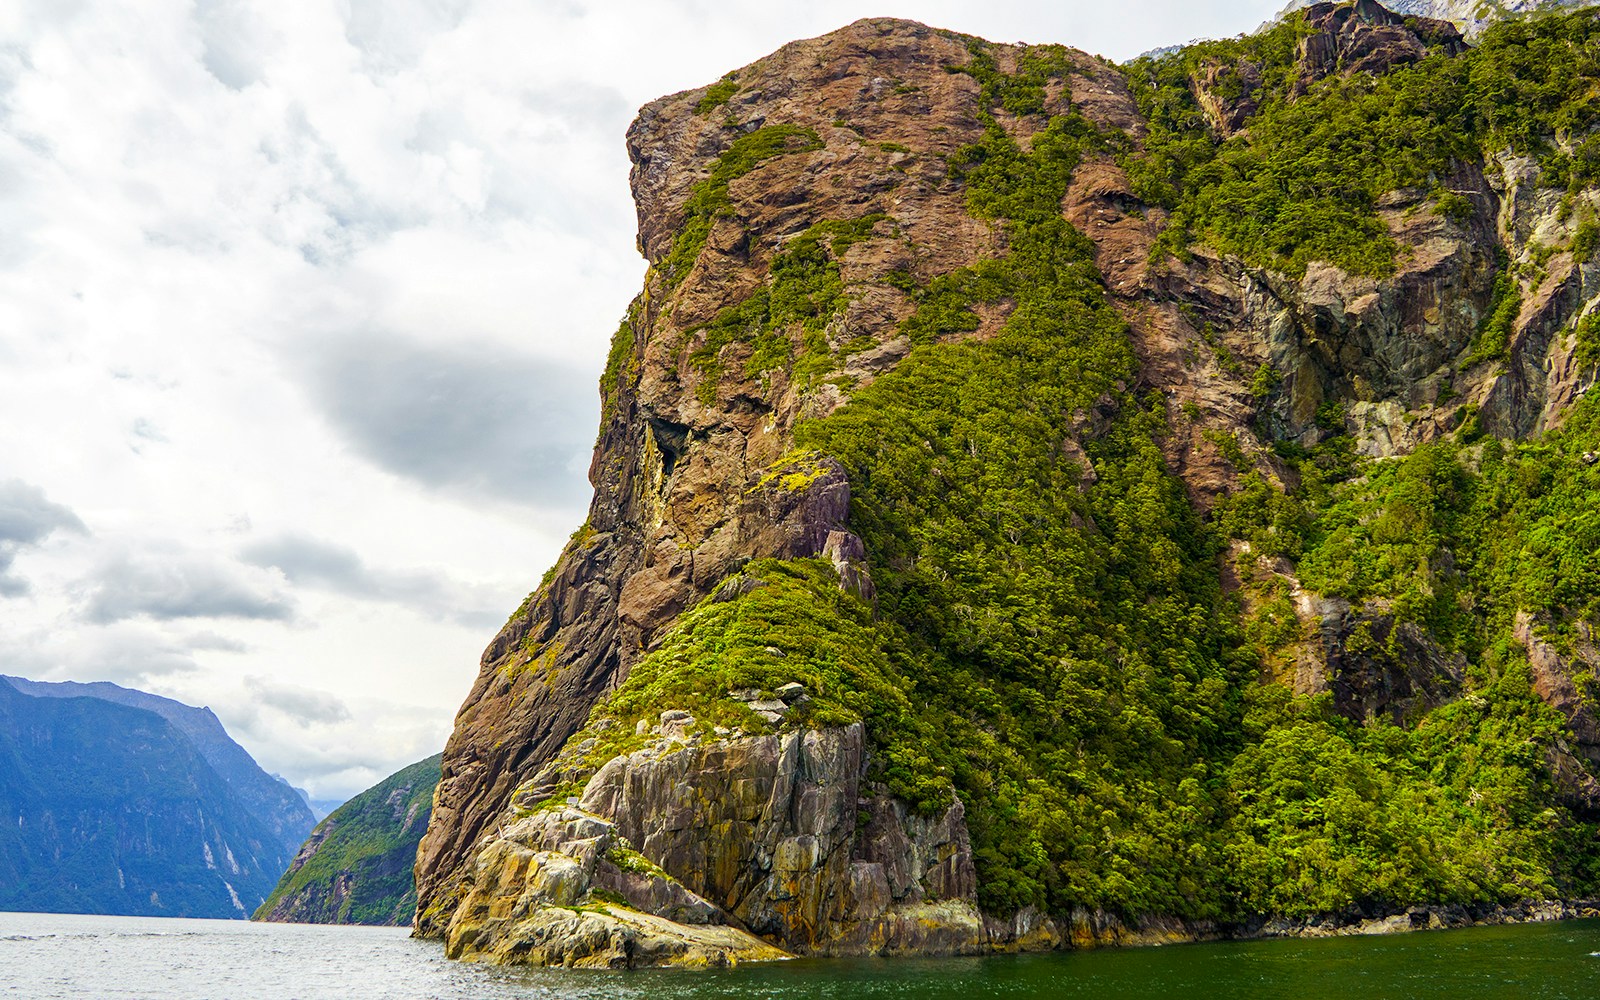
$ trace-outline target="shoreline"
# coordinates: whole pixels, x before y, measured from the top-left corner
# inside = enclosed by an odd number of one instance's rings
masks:
[[[1065,951],[1123,947],[1134,948],[1233,941],[1359,937],[1600,918],[1600,899],[1529,901],[1506,904],[1429,904],[1373,915],[1362,912],[1325,914],[1303,918],[1267,917],[1232,923],[1193,922],[1174,918],[1147,918],[1131,928],[1118,918],[1080,912],[1074,915],[1058,946],[1047,950]]]

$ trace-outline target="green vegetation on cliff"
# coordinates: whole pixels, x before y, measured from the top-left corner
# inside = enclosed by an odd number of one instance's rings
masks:
[[[1530,444],[1453,440],[1421,448],[1403,459],[1364,464],[1358,477],[1320,493],[1302,490],[1276,501],[1294,512],[1277,518],[1279,542],[1299,556],[1298,571],[1305,586],[1414,624],[1466,663],[1467,696],[1426,714],[1412,727],[1350,724],[1333,716],[1324,701],[1288,701],[1263,687],[1249,721],[1262,735],[1230,768],[1229,784],[1241,804],[1236,831],[1250,831],[1235,859],[1246,898],[1263,911],[1290,909],[1298,898],[1328,910],[1373,896],[1458,902],[1592,893],[1600,882],[1594,817],[1576,816],[1558,800],[1547,772],[1547,754],[1565,739],[1563,718],[1534,695],[1526,651],[1510,637],[1518,613],[1529,614],[1548,640],[1564,649],[1600,615],[1600,469],[1584,460],[1600,447],[1600,400],[1587,398],[1576,404],[1564,428]],[[1369,655],[1403,661],[1404,651],[1377,645]],[[1229,517],[1236,534],[1261,538],[1260,521],[1248,528]],[[1301,638],[1297,629],[1278,637],[1279,643]]]
[[[401,770],[348,802],[320,822],[270,895],[256,911],[252,919],[287,922],[394,925],[409,925],[417,901],[412,871],[418,844],[428,825],[434,790],[440,778],[441,755],[436,755]]]
[[[1159,246],[1180,253],[1192,240],[1298,277],[1312,259],[1331,262],[1351,273],[1380,276],[1393,272],[1399,247],[1374,209],[1380,196],[1399,187],[1428,189],[1446,215],[1461,209],[1462,194],[1450,190],[1456,166],[1505,151],[1537,155],[1551,184],[1576,187],[1600,178],[1600,105],[1588,96],[1600,83],[1600,21],[1591,11],[1500,22],[1488,29],[1474,48],[1454,58],[1441,53],[1382,74],[1330,75],[1295,97],[1297,40],[1307,31],[1300,11],[1263,34],[1191,46],[1172,56],[1135,61],[1125,70],[1151,129],[1142,151],[1124,158],[1137,194],[1174,214]],[[1212,91],[1225,101],[1246,96],[1236,68],[1247,64],[1260,70],[1261,84],[1249,94],[1261,103],[1244,133],[1223,139],[1209,124],[1190,82],[1211,67],[1220,76]]]
[[[1215,817],[1213,758],[1236,723],[1242,664],[1231,659],[1208,538],[1154,444],[1164,422],[1125,390],[1136,366],[1124,323],[1107,302],[1088,240],[1061,217],[1059,207],[1074,166],[1100,140],[1081,116],[1056,116],[1024,153],[991,116],[984,141],[954,156],[974,213],[1003,225],[1010,252],[977,268],[985,280],[964,285],[1015,304],[1000,335],[984,342],[925,343],[834,415],[798,428],[797,440],[843,461],[854,488],[852,522],[870,552],[881,617],[906,632],[914,655],[910,675],[936,712],[945,757],[967,809],[985,907],[1003,913],[1029,904],[1058,912],[1077,904],[1131,912],[1213,913],[1218,898],[1202,884],[1211,865],[1204,833]],[[984,87],[984,108],[1038,109],[1044,74],[1062,69],[1061,51],[1045,48],[1025,61],[1020,81],[1001,75],[976,42],[969,71]],[[961,315],[948,290],[937,301],[942,314]]]
[[[813,698],[782,726],[864,723],[877,759],[869,775],[925,813],[960,795],[977,860],[980,904],[989,912],[1098,910],[1222,920],[1586,894],[1600,887],[1595,824],[1556,791],[1548,767],[1567,726],[1537,694],[1526,653],[1510,632],[1523,611],[1562,649],[1600,614],[1600,471],[1584,457],[1600,447],[1600,402],[1576,406],[1565,430],[1519,446],[1461,437],[1382,464],[1358,459],[1337,403],[1317,414],[1326,438],[1316,449],[1281,448],[1298,475],[1289,493],[1255,470],[1236,437],[1214,428],[1209,435],[1239,471],[1238,490],[1204,521],[1163,461],[1166,403],[1136,391],[1139,369],[1124,321],[1108,301],[1089,240],[1061,216],[1071,174],[1086,154],[1121,157],[1142,197],[1173,212],[1168,251],[1199,241],[1293,275],[1317,259],[1369,276],[1392,273],[1399,249],[1375,209],[1394,187],[1424,187],[1445,215],[1460,215],[1446,182],[1454,169],[1503,148],[1535,154],[1558,185],[1593,181],[1588,134],[1600,110],[1587,96],[1600,78],[1600,21],[1585,13],[1496,26],[1476,51],[1371,76],[1331,77],[1292,99],[1300,17],[1252,39],[1205,44],[1128,71],[1152,132],[1141,148],[1095,129],[1075,111],[1053,116],[1021,146],[999,119],[1043,114],[1053,82],[1071,69],[1064,49],[1029,49],[1008,76],[977,40],[960,68],[980,84],[983,138],[949,156],[949,179],[965,185],[970,212],[1000,230],[1003,254],[922,284],[896,277],[919,308],[901,327],[911,352],[827,416],[798,425],[795,446],[839,460],[852,484],[851,528],[864,540],[877,595],[871,606],[843,591],[825,563],[757,561],[682,616],[573,740],[595,763],[646,741],[634,726],[668,708],[688,708],[704,728],[767,726],[729,691],[802,681]],[[1328,696],[1297,697],[1271,677],[1272,656],[1313,637],[1279,576],[1253,610],[1221,587],[1218,570],[1232,540],[1251,543],[1246,562],[1285,559],[1309,589],[1390,615],[1463,664],[1460,697],[1399,720],[1353,718]],[[758,293],[714,319],[691,359],[712,389],[727,344],[751,344],[748,376],[827,357],[813,344],[846,301],[837,258],[881,219],[822,223],[792,240]],[[1190,81],[1204,66],[1256,65],[1261,103],[1246,132],[1223,140],[1207,130]],[[1395,658],[1396,628],[1381,640],[1357,627],[1347,652]],[[1005,318],[995,335],[973,341],[980,307]],[[1237,98],[1245,84],[1219,73],[1215,88]],[[1270,396],[1278,373],[1262,367],[1256,390]]]
[[[821,222],[791,240],[772,261],[768,280],[746,299],[721,311],[709,324],[697,331],[704,338],[689,356],[702,377],[697,390],[703,403],[713,400],[721,371],[723,348],[734,342],[750,344],[752,352],[744,372],[751,377],[782,367],[805,383],[835,366],[824,330],[848,303],[838,259],[852,246],[872,236],[874,226],[887,217],[874,214],[854,220]],[[800,342],[798,352],[792,338],[797,329]]]
[[[768,125],[738,137],[716,162],[709,176],[695,185],[685,206],[686,218],[663,265],[668,280],[674,284],[683,280],[701,252],[716,220],[724,215],[729,205],[728,184],[748,173],[763,161],[778,155],[816,150],[822,145],[818,136],[810,130],[786,125]]]

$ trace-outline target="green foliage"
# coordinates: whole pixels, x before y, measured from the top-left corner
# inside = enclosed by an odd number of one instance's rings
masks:
[[[417,900],[412,871],[418,844],[428,825],[434,790],[440,778],[441,755],[436,755],[401,770],[348,802],[324,819],[311,836],[322,840],[302,866],[288,870],[255,914],[261,920],[287,901],[289,910],[277,917],[298,922],[409,925]]]
[[[705,95],[696,103],[695,114],[704,115],[725,104],[737,93],[741,86],[732,73],[707,88]]]
[[[1324,701],[1293,701],[1283,687],[1256,688],[1246,725],[1259,733],[1228,767],[1226,788],[1238,807],[1230,818],[1225,856],[1235,884],[1230,887],[1248,913],[1300,915],[1343,911],[1356,907],[1401,907],[1422,899],[1448,904],[1542,898],[1558,894],[1559,840],[1549,835],[1560,822],[1538,750],[1560,732],[1560,717],[1530,694],[1525,667],[1512,671],[1477,695],[1437,710],[1412,731],[1385,724],[1355,725],[1332,714]]]
[[[1218,919],[1442,902],[1474,903],[1595,891],[1595,829],[1558,804],[1543,761],[1563,725],[1532,693],[1527,664],[1508,633],[1517,611],[1531,612],[1557,644],[1600,615],[1600,470],[1580,457],[1600,447],[1600,400],[1579,404],[1560,433],[1508,449],[1465,422],[1460,438],[1381,464],[1361,459],[1336,402],[1318,408],[1319,445],[1279,444],[1287,492],[1228,434],[1208,435],[1239,472],[1238,487],[1203,524],[1163,460],[1164,406],[1131,393],[1138,369],[1124,322],[1108,301],[1087,240],[1059,211],[1072,172],[1086,153],[1121,155],[1142,198],[1172,210],[1171,251],[1196,238],[1257,264],[1299,275],[1313,259],[1372,276],[1393,271],[1397,250],[1374,206],[1396,186],[1432,192],[1438,210],[1460,221],[1472,206],[1441,183],[1456,163],[1502,147],[1537,154],[1551,175],[1589,177],[1586,141],[1557,148],[1550,137],[1588,135],[1588,98],[1561,104],[1552,93],[1590,93],[1592,13],[1497,27],[1474,55],[1429,60],[1376,78],[1328,79],[1292,101],[1299,17],[1254,38],[1206,44],[1128,70],[1152,131],[1140,152],[1067,109],[1045,120],[1053,80],[1073,69],[1065,49],[1029,49],[1009,76],[977,40],[960,72],[978,81],[983,138],[949,156],[949,179],[965,186],[970,212],[999,228],[1004,254],[921,284],[905,273],[890,278],[918,307],[901,328],[913,349],[834,412],[796,427],[796,447],[762,483],[804,489],[831,456],[847,469],[852,487],[851,527],[864,539],[877,592],[875,608],[842,591],[830,567],[814,561],[753,563],[680,618],[573,740],[593,765],[646,742],[635,726],[682,707],[704,728],[770,729],[729,691],[804,682],[813,698],[784,717],[781,727],[864,723],[874,751],[874,777],[923,813],[940,809],[955,791],[966,807],[985,910],[1004,913],[1030,904],[1061,915],[1076,907]],[[1249,542],[1246,561],[1290,559],[1308,589],[1383,606],[1468,659],[1468,696],[1401,727],[1353,722],[1261,678],[1262,658],[1305,634],[1287,578],[1260,571],[1249,622],[1219,586],[1216,561],[1228,539]],[[782,367],[811,380],[837,362],[825,330],[847,299],[838,260],[878,219],[816,225],[786,245],[757,293],[715,318],[690,358],[713,387],[725,347],[749,344],[749,376]],[[1221,95],[1244,96],[1247,78],[1261,80],[1248,133],[1224,140],[1207,132],[1188,83],[1203,68]],[[1504,272],[1479,347],[1494,356],[1520,307],[1517,282]],[[1281,377],[1270,365],[1249,372],[1214,332],[1197,323],[1222,368],[1267,400]],[[999,120],[1032,115],[1035,136],[1024,151]],[[959,336],[980,326],[980,312],[1000,328],[981,342]],[[1580,323],[1580,350],[1596,336]]]
[[[1259,402],[1263,401],[1270,397],[1283,380],[1283,374],[1269,364],[1261,364],[1252,377],[1250,389],[1252,397]]]
[[[1059,204],[1081,151],[1102,141],[1075,113],[1053,118],[1024,154],[991,117],[985,140],[952,157],[952,171],[967,184],[971,210],[1004,226],[1008,254],[930,283],[905,328],[918,347],[832,416],[797,428],[798,441],[842,460],[854,488],[852,523],[868,545],[882,620],[904,629],[912,656],[905,669],[950,749],[979,864],[982,903],[999,912],[1030,904],[1058,910],[1080,903],[1132,912],[1212,912],[1218,899],[1206,889],[1206,826],[1215,816],[1205,751],[1221,740],[1236,702],[1206,536],[1152,441],[1161,421],[1118,388],[1136,370],[1124,323],[1106,301],[1089,242],[1060,218]],[[967,70],[984,85],[983,107],[1031,114],[1045,89],[1039,77],[1015,86],[998,77],[981,48]],[[1013,305],[1002,331],[985,342],[937,342],[941,334],[975,325],[974,302],[1001,300]],[[1084,442],[1095,474],[1070,456],[1085,413],[1112,400],[1117,414],[1108,433]]]
[[[846,307],[848,300],[838,261],[850,247],[871,237],[874,226],[887,217],[879,213],[852,220],[817,223],[792,240],[773,258],[767,281],[747,299],[722,311],[707,325],[691,332],[704,336],[689,358],[702,375],[697,391],[703,403],[714,399],[721,370],[723,349],[733,343],[748,343],[752,349],[744,373],[752,378],[772,369],[787,368],[805,386],[834,367],[835,358],[825,334],[828,323]]]
[[[1484,317],[1472,355],[1468,358],[1468,365],[1487,360],[1503,359],[1508,355],[1511,335],[1522,306],[1522,298],[1520,286],[1511,270],[1503,269],[1496,277],[1490,306]]]
[[[1141,151],[1125,156],[1134,189],[1145,201],[1173,209],[1173,219],[1158,250],[1180,252],[1194,239],[1251,263],[1299,276],[1312,260],[1328,261],[1351,273],[1382,276],[1393,272],[1398,247],[1374,210],[1379,195],[1400,188],[1434,189],[1457,161],[1481,162],[1486,154],[1508,149],[1539,156],[1548,182],[1577,187],[1600,176],[1600,101],[1593,96],[1600,81],[1600,25],[1592,11],[1499,21],[1466,54],[1452,58],[1441,55],[1377,76],[1330,77],[1294,98],[1295,38],[1306,29],[1297,15],[1262,35],[1189,47],[1174,57],[1134,61],[1125,71],[1152,129]],[[1211,131],[1189,85],[1207,66],[1232,66],[1247,61],[1259,67],[1264,80],[1247,133],[1223,139]],[[1441,193],[1436,207],[1456,219],[1470,209],[1460,197]]]
[[[752,688],[769,694],[785,683],[803,683],[811,700],[791,708],[782,725],[839,726],[862,721],[879,754],[876,777],[915,808],[927,811],[949,804],[951,786],[945,761],[951,752],[921,702],[909,668],[906,640],[891,623],[877,622],[867,604],[841,590],[833,568],[825,562],[759,560],[722,583],[715,593],[675,622],[657,650],[636,664],[621,687],[592,712],[589,725],[568,744],[595,739],[587,758],[598,764],[645,741],[634,732],[638,721],[653,721],[667,707],[688,710],[704,730],[719,725],[755,733],[771,728],[743,702],[728,698],[729,692]]]
[[[1574,358],[1578,365],[1586,368],[1600,365],[1600,319],[1593,314],[1588,314],[1579,319],[1574,328],[1573,334],[1575,341]]]
[[[1571,251],[1576,262],[1581,263],[1586,262],[1592,258],[1597,250],[1600,250],[1600,221],[1590,218],[1581,222],[1575,230],[1571,246]]]
[[[714,164],[709,176],[694,186],[685,205],[686,219],[662,265],[667,280],[673,284],[681,282],[698,258],[715,220],[731,211],[727,186],[734,180],[747,174],[765,160],[778,155],[809,152],[822,148],[823,142],[811,129],[790,125],[767,125],[735,139]]]
[[[1506,446],[1494,441],[1482,445],[1476,472],[1469,467],[1472,449],[1455,442],[1422,447],[1405,459],[1368,466],[1364,477],[1334,491],[1308,531],[1300,573],[1309,588],[1358,601],[1378,597],[1392,602],[1397,616],[1424,625],[1444,641],[1477,654],[1508,628],[1516,611],[1529,611],[1561,631],[1568,622],[1600,620],[1600,514],[1593,503],[1600,490],[1600,468],[1584,463],[1581,456],[1600,448],[1600,402],[1586,397],[1573,408],[1565,426],[1536,443]]]
[[[1517,613],[1528,612],[1558,647],[1600,619],[1600,520],[1595,508],[1600,472],[1582,457],[1600,447],[1600,399],[1576,404],[1562,430],[1528,444],[1445,442],[1421,448],[1402,460],[1363,463],[1358,479],[1290,496],[1256,481],[1217,507],[1217,530],[1256,543],[1292,538],[1278,553],[1299,558],[1298,573],[1306,588],[1361,604],[1376,600],[1399,620],[1416,624],[1469,662],[1469,696],[1428,713],[1409,731],[1382,724],[1359,726],[1334,718],[1322,704],[1295,702],[1273,686],[1253,691],[1246,748],[1229,768],[1228,786],[1238,808],[1230,820],[1227,856],[1240,881],[1230,891],[1256,912],[1308,913],[1371,904],[1394,907],[1411,901],[1470,902],[1585,894],[1597,886],[1593,823],[1578,820],[1556,801],[1543,758],[1565,730],[1561,718],[1533,694],[1524,652],[1509,636]]]
[[[637,304],[634,305],[620,325],[612,340],[603,372],[599,382],[602,401],[602,430],[615,411],[617,392],[620,384],[631,381],[637,373],[639,361],[635,353],[635,337],[633,325],[636,321]]]

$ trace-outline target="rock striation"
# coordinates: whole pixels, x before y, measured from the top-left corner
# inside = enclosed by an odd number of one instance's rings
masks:
[[[1544,187],[1536,160],[1518,153],[1459,160],[1427,186],[1388,191],[1370,208],[1396,252],[1392,272],[1362,276],[1318,260],[1292,275],[1198,243],[1166,253],[1170,209],[1147,198],[1129,169],[1154,128],[1127,73],[1082,51],[994,45],[905,21],[876,18],[785,47],[712,85],[646,105],[627,135],[647,280],[617,335],[604,379],[590,514],[549,575],[489,645],[444,755],[431,820],[416,855],[417,935],[444,938],[452,958],[581,966],[720,965],[794,955],[969,954],[1247,934],[1378,931],[1567,912],[1548,900],[1468,911],[1352,904],[1330,918],[1179,919],[1078,905],[985,910],[974,816],[958,795],[931,810],[888,791],[882,738],[857,720],[815,720],[798,683],[697,692],[725,714],[712,719],[663,693],[636,725],[596,711],[708,604],[738,601],[764,584],[741,570],[759,560],[818,560],[867,608],[914,553],[872,551],[853,473],[836,457],[797,446],[797,429],[836,414],[930,343],[987,345],[1023,311],[1018,293],[973,297],[968,315],[924,337],[913,319],[935,309],[940,282],[973,281],[1023,237],[972,207],[966,171],[993,154],[996,132],[1022,152],[1049,146],[1063,120],[1094,136],[1046,211],[1077,232],[1134,358],[1134,373],[1078,412],[1059,450],[1081,492],[1101,481],[1100,444],[1141,399],[1163,425],[1149,440],[1196,511],[1223,507],[1256,477],[1280,490],[1297,475],[1282,456],[1347,440],[1351,455],[1384,460],[1471,432],[1514,441],[1557,430],[1596,378],[1571,331],[1600,301],[1600,265],[1576,251],[1580,226],[1600,210],[1594,189]],[[1221,561],[1221,579],[1252,615],[1267,592],[1281,594],[1296,628],[1274,678],[1356,724],[1403,727],[1462,698],[1473,681],[1468,655],[1387,599],[1351,600],[1306,589],[1293,562],[1238,545]],[[1185,83],[1211,138],[1243,141],[1274,85],[1299,101],[1328,85],[1462,55],[1467,44],[1448,18],[1362,0],[1307,8],[1287,67],[1241,55],[1198,63]],[[1553,747],[1547,769],[1575,811],[1595,811],[1594,719],[1582,667],[1519,619],[1514,639],[1529,653],[1536,693],[1565,719],[1570,738]],[[773,343],[749,303],[774,313],[778,274],[814,266],[816,280]],[[1029,82],[1028,100],[986,102],[986,73]],[[1426,572],[1442,588],[1467,579],[1445,551]],[[1483,352],[1484,329],[1504,323],[1504,351]]]

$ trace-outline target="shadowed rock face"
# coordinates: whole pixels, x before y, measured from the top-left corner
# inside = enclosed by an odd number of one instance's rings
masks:
[[[751,933],[786,951],[813,953],[952,953],[1187,936],[1193,931],[1151,922],[1136,931],[1103,914],[1082,912],[1059,924],[1027,910],[1004,922],[977,912],[972,856],[960,803],[939,818],[919,819],[864,780],[870,749],[858,727],[696,742],[664,723],[652,748],[583,770],[557,759],[565,744],[675,619],[751,558],[824,557],[837,567],[844,585],[871,600],[865,549],[850,529],[850,484],[842,468],[824,458],[791,489],[773,485],[774,464],[790,452],[796,421],[829,414],[910,352],[899,326],[917,307],[905,289],[1003,251],[1003,232],[972,215],[945,158],[982,137],[977,81],[960,71],[973,57],[966,38],[900,20],[863,20],[824,37],[794,43],[728,77],[732,85],[673,94],[645,107],[627,134],[641,250],[652,266],[614,349],[590,479],[596,490],[588,518],[545,581],[489,645],[446,751],[431,824],[417,854],[418,934],[447,938],[452,955],[577,964],[715,963],[758,956]],[[1528,272],[1507,363],[1466,364],[1494,292],[1497,247],[1514,263],[1570,240],[1578,216],[1536,185],[1532,162],[1510,157],[1442,179],[1471,209],[1446,219],[1423,190],[1392,192],[1377,211],[1401,250],[1395,275],[1377,281],[1314,263],[1299,280],[1196,247],[1190,259],[1152,264],[1151,248],[1168,220],[1163,209],[1142,204],[1112,155],[1090,153],[1074,172],[1061,213],[1086,236],[1140,361],[1137,390],[1166,400],[1171,431],[1158,439],[1167,463],[1204,509],[1239,476],[1207,430],[1312,445],[1336,431],[1317,422],[1324,403],[1342,403],[1347,432],[1365,455],[1398,455],[1456,429],[1468,404],[1490,432],[1519,437],[1551,428],[1590,381],[1560,331],[1600,296],[1600,268],[1559,253]],[[1321,626],[1294,679],[1301,691],[1331,691],[1347,716],[1402,720],[1458,694],[1462,663],[1378,607],[1352,609],[1299,590],[1297,600]],[[838,261],[848,303],[823,334],[841,360],[821,374],[753,364],[750,344],[722,345],[713,367],[696,361],[709,322],[765,285],[773,258],[815,223],[882,216]],[[1305,77],[1379,71],[1462,45],[1450,25],[1403,20],[1367,2],[1313,7],[1300,55]],[[1047,114],[1074,108],[1096,127],[1138,140],[1147,130],[1124,78],[1110,63],[1069,50],[1070,71],[1044,89]],[[797,129],[791,142],[726,183],[726,204],[698,222],[691,203],[735,143],[773,125]],[[1247,127],[1251,67],[1239,67],[1244,98],[1206,101],[1207,76],[1190,82],[1220,133]],[[1048,118],[996,112],[997,120],[1025,148]],[[993,337],[1014,305],[980,305],[973,340]],[[687,228],[704,222],[704,247],[687,263],[673,255]],[[614,848],[660,869],[637,878],[606,858]],[[1018,68],[1020,47],[988,48],[1001,72]],[[1264,396],[1249,381],[1264,365],[1283,376]],[[655,923],[665,912],[708,915],[670,931]],[[583,792],[558,806],[539,797],[576,783]]]
[[[1386,5],[1393,14],[1403,17],[1445,22],[1454,29],[1458,29],[1469,38],[1475,38],[1488,24],[1502,16],[1523,14],[1537,10],[1587,6],[1592,0],[1480,0],[1391,0]],[[1279,13],[1278,20],[1296,10],[1330,5],[1304,0],[1294,0]]]
[[[844,373],[862,384],[903,357],[910,345],[894,331],[915,306],[885,278],[903,270],[923,281],[997,252],[997,233],[966,211],[964,188],[947,178],[942,157],[981,137],[974,80],[942,69],[970,59],[965,39],[906,21],[862,21],[826,37],[795,43],[737,73],[740,91],[725,105],[697,114],[705,89],[674,95],[644,107],[628,134],[641,249],[655,266],[627,321],[633,343],[610,396],[589,477],[596,489],[588,523],[564,552],[551,578],[490,644],[447,748],[434,816],[418,856],[419,932],[439,934],[454,895],[452,885],[516,787],[549,760],[666,624],[749,558],[828,556],[842,564],[861,551],[846,527],[850,488],[838,468],[798,491],[755,490],[767,468],[790,448],[796,418],[828,412],[845,398],[834,384],[803,392],[780,371],[762,379],[742,377],[749,348],[737,344],[725,352],[720,380],[707,393],[684,345],[691,331],[753,291],[777,248],[814,222],[883,213],[890,217],[844,256],[841,275],[853,298],[832,339],[868,338],[874,346],[852,355]],[[717,220],[693,269],[672,285],[659,269],[682,225],[689,192],[733,141],[769,122],[808,127],[823,143],[816,151],[772,157],[729,185],[730,215]],[[1121,79],[1084,55],[1085,71],[1098,79]],[[995,314],[984,325],[991,332],[1004,317]]]

